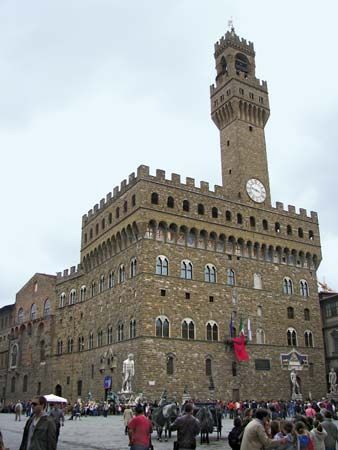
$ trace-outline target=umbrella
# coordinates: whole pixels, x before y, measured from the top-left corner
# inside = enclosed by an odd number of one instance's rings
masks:
[[[47,394],[49,395],[44,395],[48,403],[68,403],[68,400],[62,397],[57,396],[53,394]]]

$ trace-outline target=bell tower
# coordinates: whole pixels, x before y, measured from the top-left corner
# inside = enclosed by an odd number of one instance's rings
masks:
[[[215,84],[210,87],[211,103],[211,117],[220,132],[222,174],[222,182],[225,193],[230,199],[251,204],[270,206],[271,201],[264,129],[270,113],[267,86],[266,82],[258,80],[255,76],[255,55],[253,43],[247,41],[238,37],[233,27],[215,45],[216,78]]]

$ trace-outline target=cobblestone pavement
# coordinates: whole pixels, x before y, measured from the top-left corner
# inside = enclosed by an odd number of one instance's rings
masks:
[[[100,417],[87,417],[80,420],[72,421],[66,420],[65,425],[61,430],[58,446],[58,450],[128,450],[128,441],[124,433],[123,421],[121,416],[109,416],[108,418]],[[4,437],[6,447],[12,450],[18,450],[20,445],[26,417],[16,423],[14,414],[0,414],[0,428]],[[210,446],[197,444],[197,449],[220,450],[230,450],[226,438],[232,426],[232,420],[228,419],[223,421],[222,441],[216,441],[216,435],[214,432],[210,437]],[[153,434],[153,442],[155,450],[172,450],[173,446],[173,438],[168,442],[159,442],[155,440],[155,434]]]

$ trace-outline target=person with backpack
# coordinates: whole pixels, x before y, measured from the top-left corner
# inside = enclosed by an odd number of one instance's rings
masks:
[[[234,426],[230,432],[228,436],[228,443],[232,450],[240,450],[241,442],[243,434],[243,428],[241,419],[238,417],[234,419]]]
[[[301,450],[314,450],[314,446],[311,437],[310,432],[306,429],[306,425],[302,421],[298,421],[295,426],[297,437],[298,449]]]

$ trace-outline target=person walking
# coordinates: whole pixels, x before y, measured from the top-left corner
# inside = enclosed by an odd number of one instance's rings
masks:
[[[177,418],[170,428],[172,430],[177,430],[177,448],[180,450],[185,450],[192,449],[196,448],[196,437],[200,431],[200,422],[193,415],[193,406],[190,402],[185,405],[185,414]]]
[[[50,412],[49,415],[50,416],[54,419],[56,427],[56,444],[58,441],[59,435],[61,426],[64,426],[64,420],[65,422],[64,414],[63,410],[59,408],[60,407],[56,404],[53,404]]]
[[[148,450],[151,446],[151,442],[152,424],[149,419],[144,416],[144,411],[142,405],[138,404],[135,408],[135,416],[129,421],[128,426],[128,430],[130,450]]]
[[[19,450],[56,450],[56,427],[54,419],[46,414],[47,404],[46,397],[40,396],[33,399],[31,403],[33,411],[33,415],[27,420],[24,430],[21,444]]]
[[[274,440],[269,438],[266,433],[265,429],[268,428],[269,423],[270,419],[269,412],[265,409],[257,409],[255,417],[245,428],[241,444],[240,450],[260,450],[264,447],[265,448],[278,448],[278,447],[288,443],[286,438],[278,440]]]
[[[314,450],[325,450],[325,438],[327,437],[327,433],[320,422],[316,421],[314,423],[314,427],[310,432],[311,437],[313,442]]]
[[[322,425],[323,429],[327,432],[327,436],[324,440],[325,446],[325,450],[336,450],[336,443],[338,440],[338,431],[336,426],[333,422],[332,418],[332,414],[331,412],[326,410],[324,413],[324,420],[321,425]]]
[[[129,421],[133,418],[133,412],[129,404],[127,404],[125,410],[124,408],[123,417],[125,429],[125,435],[128,435],[128,425]]]
[[[19,420],[20,422],[21,420],[21,416],[23,409],[22,403],[21,403],[19,399],[15,406],[15,421]]]

